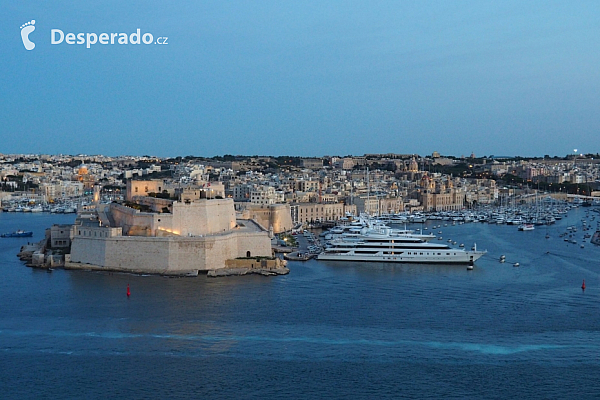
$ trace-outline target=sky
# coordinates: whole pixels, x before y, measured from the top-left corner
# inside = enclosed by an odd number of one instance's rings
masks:
[[[83,154],[177,156],[211,156],[227,154],[316,156],[379,153],[470,155],[563,156],[574,152],[599,153],[600,101],[600,1],[350,1],[264,1],[100,0],[89,2],[73,1],[0,2],[0,153]],[[116,33],[151,33],[152,44],[117,44],[85,44],[52,43],[52,29],[83,36]],[[36,45],[31,51],[24,47],[22,25],[35,19],[35,29],[26,37]],[[153,44],[165,37],[168,44]]]

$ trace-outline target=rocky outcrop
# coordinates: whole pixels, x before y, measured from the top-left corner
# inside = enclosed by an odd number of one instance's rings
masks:
[[[269,259],[261,258],[240,258],[233,260],[227,260],[225,268],[209,270],[207,274],[208,277],[213,277],[236,276],[255,274],[266,276],[284,275],[289,273],[289,269],[287,267],[287,262],[278,258]]]
[[[21,260],[26,262],[31,261],[32,257],[35,252],[44,251],[46,243],[46,239],[45,239],[37,243],[28,243],[27,245],[23,245],[20,249],[19,253],[17,255]]]
[[[24,261],[27,266],[31,267],[46,268],[50,267],[49,259],[47,263],[46,256],[46,239],[45,239],[37,243],[29,243],[21,247],[19,252],[17,255],[21,261]]]

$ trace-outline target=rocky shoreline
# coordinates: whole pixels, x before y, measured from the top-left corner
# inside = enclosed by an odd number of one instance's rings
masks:
[[[266,276],[286,275],[290,272],[287,266],[287,261],[275,257],[270,259],[266,258],[240,258],[233,260],[227,260],[225,268],[213,269],[208,271],[207,276],[212,277],[238,276],[256,274]]]
[[[221,269],[209,270],[207,274],[208,277],[216,277],[237,276],[250,275],[255,274],[265,276],[269,276],[284,275],[289,274],[290,270],[286,267],[282,267],[275,269],[251,268],[225,268]]]

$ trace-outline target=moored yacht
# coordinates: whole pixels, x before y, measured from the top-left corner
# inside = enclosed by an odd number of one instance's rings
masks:
[[[526,223],[518,226],[518,230],[521,231],[528,231],[533,230],[535,229],[534,224],[530,224]]]
[[[354,237],[333,240],[318,257],[319,260],[336,261],[359,261],[382,262],[413,263],[435,263],[448,264],[452,263],[469,264],[474,262],[486,253],[486,251],[477,251],[475,245],[472,251],[467,251],[463,249],[456,249],[444,244],[430,243],[415,237],[393,235],[388,232],[376,233],[371,232]]]
[[[339,225],[332,228],[324,234],[324,238],[329,241],[339,239],[359,237],[368,234],[384,234],[389,235],[392,237],[407,237],[420,239],[424,241],[429,241],[435,239],[436,237],[433,233],[429,234],[423,234],[422,230],[418,233],[413,230],[407,229],[399,229],[391,228],[380,221],[368,218],[362,217],[360,219],[348,225]]]

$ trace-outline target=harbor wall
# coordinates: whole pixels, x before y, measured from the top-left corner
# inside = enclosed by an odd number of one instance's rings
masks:
[[[185,274],[212,269],[226,268],[226,260],[248,256],[248,250],[252,257],[262,256],[267,257],[271,256],[270,240],[264,232],[232,232],[226,234],[203,237],[97,237],[75,237],[72,243],[70,261],[66,266],[73,268],[87,268],[87,266],[97,266],[103,269],[120,271],[175,275]]]

